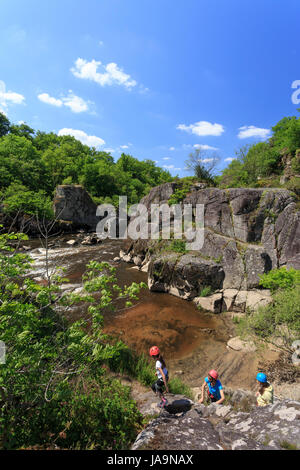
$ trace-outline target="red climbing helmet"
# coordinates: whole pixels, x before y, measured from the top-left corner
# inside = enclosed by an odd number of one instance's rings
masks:
[[[150,356],[156,356],[161,353],[160,352],[160,351],[158,347],[156,346],[152,346],[150,349],[149,354],[150,352]]]
[[[209,371],[209,375],[216,380],[217,380],[218,376],[218,375],[217,371],[212,369],[212,370]]]

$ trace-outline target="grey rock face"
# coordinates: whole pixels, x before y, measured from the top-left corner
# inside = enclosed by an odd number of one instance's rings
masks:
[[[191,204],[195,208],[197,204],[204,204],[204,243],[201,249],[188,255],[174,253],[172,258],[166,253],[148,255],[146,246],[138,241],[131,244],[129,251],[136,256],[147,257],[149,282],[149,289],[172,293],[190,299],[197,297],[202,286],[209,286],[214,290],[227,290],[248,291],[259,287],[260,275],[280,266],[293,267],[300,270],[300,212],[295,202],[295,197],[289,190],[268,188],[267,189],[237,188],[223,190],[216,188],[199,188],[194,186],[181,204]],[[152,203],[161,204],[166,203],[177,187],[177,183],[166,183],[151,190],[149,194],[141,200],[149,210]],[[236,297],[236,310],[245,310],[247,302],[246,296],[242,306],[237,292]],[[222,309],[228,309],[231,300],[224,296]],[[264,301],[249,298],[249,304],[261,305]]]
[[[95,216],[97,207],[89,195],[81,185],[61,185],[56,188],[56,192],[53,203],[54,212],[56,217],[61,220],[72,222],[75,226],[88,228],[95,231],[98,222],[100,218]]]
[[[169,450],[281,450],[288,447],[300,449],[300,403],[292,400],[277,401],[275,404],[264,407],[253,406],[253,398],[251,392],[242,391],[234,393],[231,399],[231,403],[240,403],[246,398],[249,402],[250,412],[235,411],[231,405],[220,405],[212,404],[208,406],[195,404],[181,395],[169,396],[169,406],[159,412],[159,416],[152,420],[148,425],[137,437],[131,450],[146,449]]]
[[[154,259],[150,262],[149,271],[149,286],[152,291],[158,291],[167,292],[172,288],[177,290],[182,297],[191,299],[198,295],[202,288],[206,286],[211,285],[213,289],[217,289],[222,285],[224,277],[224,272],[221,266],[211,261],[204,260],[199,257],[191,255],[184,255],[181,257],[177,257],[173,255],[164,255]]]

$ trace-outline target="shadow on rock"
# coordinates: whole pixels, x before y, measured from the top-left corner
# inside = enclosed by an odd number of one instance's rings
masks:
[[[175,400],[167,405],[164,409],[169,413],[171,414],[175,414],[183,412],[186,412],[190,410],[192,406],[192,402],[188,400],[183,398],[184,399],[179,399]]]

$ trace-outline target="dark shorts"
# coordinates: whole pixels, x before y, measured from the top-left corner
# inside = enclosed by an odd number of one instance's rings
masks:
[[[164,383],[163,379],[159,379],[154,383],[153,383],[151,387],[152,389],[155,393],[162,393],[164,389]],[[166,380],[168,383],[168,376],[166,376]]]
[[[211,403],[218,401],[219,399],[215,397],[215,396],[211,394],[209,390],[206,392],[208,393],[208,397]]]

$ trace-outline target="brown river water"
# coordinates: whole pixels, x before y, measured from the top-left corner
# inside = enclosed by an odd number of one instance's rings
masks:
[[[184,382],[193,387],[199,387],[210,368],[216,368],[230,387],[251,387],[255,382],[253,378],[260,358],[251,353],[243,354],[228,350],[226,343],[231,336],[235,336],[230,314],[215,314],[199,311],[193,302],[187,301],[169,294],[151,292],[147,289],[141,289],[138,299],[132,307],[104,313],[104,328],[106,332],[120,338],[137,351],[147,354],[150,346],[157,345],[161,349],[171,374],[179,375]],[[48,267],[51,273],[58,265],[66,268],[65,276],[70,280],[65,288],[76,289],[81,287],[81,276],[85,272],[87,263],[92,260],[108,262],[116,267],[116,274],[120,286],[142,281],[147,284],[147,274],[135,268],[133,264],[113,261],[123,246],[123,242],[118,240],[108,240],[96,245],[88,246],[79,245],[69,246],[66,241],[72,239],[76,239],[76,235],[67,235],[55,240],[50,239],[51,247],[48,252]],[[42,283],[45,275],[45,250],[38,239],[23,243],[31,249],[26,252],[35,259],[30,275]],[[66,313],[71,321],[86,317],[85,306],[78,306]]]

